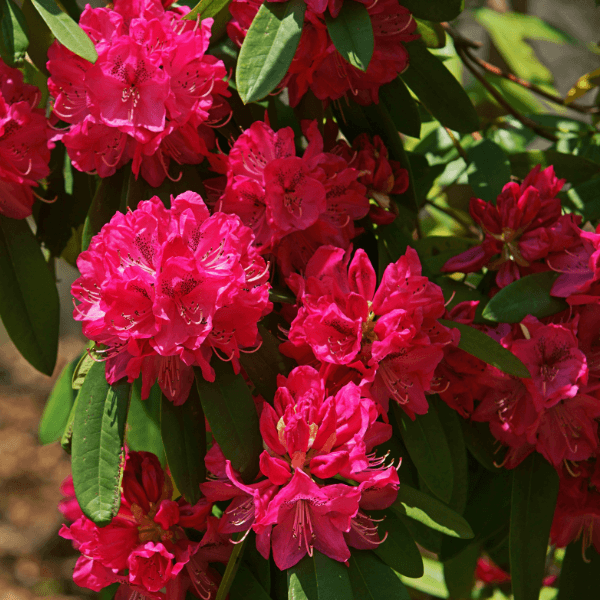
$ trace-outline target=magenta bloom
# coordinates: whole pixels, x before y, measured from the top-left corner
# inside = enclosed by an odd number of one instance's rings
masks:
[[[339,248],[321,247],[309,262],[304,279],[297,275],[289,277],[290,286],[298,291],[299,311],[290,328],[289,341],[281,347],[284,352],[299,359],[310,350],[317,359],[339,379],[342,374],[332,366],[339,365],[359,374],[358,381],[387,412],[389,397],[397,401],[410,416],[427,413],[428,408],[425,392],[431,391],[435,369],[443,357],[443,347],[455,340],[455,334],[437,321],[445,312],[443,295],[440,288],[421,275],[421,266],[416,252],[409,247],[404,257],[386,268],[381,283],[377,289],[375,273],[365,252],[359,248],[348,267],[348,256]]]
[[[50,173],[48,165],[50,158],[50,131],[43,109],[37,108],[41,95],[39,89],[23,82],[23,75],[19,70],[9,67],[0,58],[0,213],[10,218],[21,219],[31,216],[34,197],[31,187],[38,185],[38,180],[45,178]]]
[[[153,186],[159,186],[168,174],[170,160],[180,164],[199,164],[214,145],[214,134],[210,126],[229,115],[230,109],[223,98],[228,95],[224,63],[206,54],[211,33],[212,19],[204,19],[198,24],[194,21],[180,19],[189,9],[166,10],[158,0],[145,0],[139,3],[117,0],[112,8],[92,8],[88,5],[81,16],[80,25],[96,45],[98,60],[92,65],[56,42],[49,49],[48,71],[52,74],[47,84],[54,99],[54,114],[69,125],[60,136],[76,168],[106,177],[114,173],[117,168],[133,160],[132,169],[136,176],[140,174]]]
[[[142,398],[146,397],[157,378],[164,393],[178,405],[185,401],[193,380],[192,365],[199,365],[205,378],[214,381],[214,372],[209,363],[213,352],[225,360],[230,360],[238,373],[240,349],[255,347],[259,341],[257,321],[271,310],[267,266],[253,246],[253,234],[236,216],[217,213],[210,215],[200,196],[191,191],[174,198],[168,211],[157,197],[141,203],[135,211],[125,214],[117,213],[93,240],[88,250],[78,257],[78,266],[82,275],[73,285],[72,294],[79,303],[74,310],[74,318],[82,322],[84,335],[104,346],[96,349],[96,355],[106,360],[107,380],[112,383],[126,376],[132,381],[143,373]]]

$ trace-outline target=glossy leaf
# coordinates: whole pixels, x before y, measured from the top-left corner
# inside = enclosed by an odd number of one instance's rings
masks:
[[[444,578],[451,598],[470,598],[473,586],[475,582],[475,570],[480,553],[480,549],[479,544],[469,544],[464,550],[454,557],[444,563]]]
[[[234,469],[239,471],[245,482],[252,482],[259,470],[259,456],[262,450],[262,438],[260,434],[258,417],[252,396],[242,376],[234,374],[230,364],[213,358],[212,365],[216,373],[215,383],[205,381],[200,372],[196,370],[196,383],[203,409],[215,439],[221,448],[226,458],[230,460]]]
[[[414,422],[399,406],[394,403],[393,410],[406,448],[420,475],[433,493],[444,501],[449,501],[452,495],[453,483],[453,475],[452,458],[444,430],[434,407],[430,405],[429,410],[425,415],[416,415]]]
[[[479,129],[479,119],[471,102],[463,87],[438,58],[429,52],[423,43],[418,40],[405,45],[410,57],[410,66],[401,76],[403,80],[411,89],[440,123],[444,126],[462,133],[469,133]]]
[[[440,24],[435,22],[418,19],[416,19],[417,23],[417,33],[421,35],[421,39],[425,44],[429,48],[439,49],[444,47],[446,43],[446,32]]]
[[[450,597],[444,579],[443,565],[439,562],[430,558],[424,557],[423,559],[425,571],[423,577],[416,579],[412,579],[402,576],[401,578],[405,585],[435,597],[445,599]]]
[[[47,76],[49,75],[46,65],[48,59],[47,54],[48,49],[55,39],[52,33],[32,3],[32,0],[23,0],[21,7],[23,15],[26,21],[28,32],[35,32],[35,35],[31,35],[28,48],[27,53],[39,71]]]
[[[539,453],[535,452],[513,470],[513,481],[511,501],[511,512],[509,542],[510,550],[510,568],[514,600],[538,600],[545,570],[546,552],[558,493],[559,477],[555,470]]]
[[[240,564],[236,575],[232,583],[229,596],[230,600],[244,600],[248,599],[257,600],[271,600],[271,598],[265,589],[261,585],[250,568],[243,563]]]
[[[409,9],[412,14],[417,18],[440,22],[444,21],[448,21],[456,18],[464,8],[464,0],[403,0],[402,5]]]
[[[379,97],[380,101],[386,108],[397,130],[397,131],[416,138],[420,137],[421,125],[421,120],[417,105],[406,86],[399,76],[391,82],[382,86],[379,91]]]
[[[466,152],[470,163],[468,170],[468,180],[476,197],[486,201],[495,203],[497,197],[506,183],[510,181],[510,163],[502,148],[495,143],[487,139],[483,139],[470,146]]]
[[[508,374],[523,378],[531,377],[527,367],[514,355],[485,333],[467,325],[458,323],[440,318],[439,322],[445,326],[458,329],[461,335],[458,347],[466,352],[495,367]]]
[[[580,600],[595,597],[600,589],[600,555],[592,545],[583,555],[581,540],[575,540],[567,547],[561,568],[559,592],[557,600]]]
[[[10,338],[20,352],[29,363],[41,372],[50,376],[54,369],[57,357],[59,324],[59,299],[55,282],[38,244],[26,220],[11,219],[0,215],[0,316]]]
[[[26,52],[29,44],[27,25],[25,18],[20,8],[11,0],[0,0],[0,49],[2,58],[8,65],[13,66],[24,58]]]
[[[284,3],[266,2],[262,5],[253,20],[240,51],[236,71],[236,80],[238,93],[245,104],[262,99],[275,89],[285,75],[291,63],[300,40],[306,7],[305,0],[292,0]]]
[[[287,570],[288,592],[288,600],[353,600],[353,595],[347,567],[343,564],[332,559],[315,550],[313,556],[306,556],[293,567]]]
[[[366,71],[370,62],[374,48],[374,37],[370,16],[365,5],[353,0],[345,0],[337,17],[333,18],[327,10],[325,14],[327,29],[336,49],[345,60],[353,66],[362,71]]]
[[[182,19],[195,20],[199,15],[202,20],[215,17],[221,10],[230,4],[231,0],[202,0],[187,14]]]
[[[127,412],[130,384],[122,383],[111,386],[106,382],[104,363],[99,362],[94,364],[88,373],[78,396],[73,427],[72,450],[72,471],[76,497],[84,515],[100,526],[107,525],[119,510],[121,497],[120,491],[123,463],[124,435]]]
[[[53,442],[59,439],[63,434],[68,422],[70,413],[74,403],[76,395],[71,385],[72,375],[78,360],[67,363],[54,386],[49,396],[40,422],[38,435],[41,444],[45,445]]]
[[[61,43],[67,48],[79,56],[94,64],[98,57],[94,44],[88,36],[70,16],[61,10],[54,0],[31,0],[31,2],[56,38]]]
[[[353,550],[350,562],[349,574],[353,592],[355,599],[368,600],[411,600],[408,592],[402,582],[393,570],[370,551],[358,550]]]
[[[474,535],[473,531],[465,519],[438,500],[403,483],[400,488],[396,502],[392,505],[392,509],[398,514],[407,516],[422,523],[428,527],[451,537],[466,539],[472,539]]]
[[[226,600],[228,597],[229,591],[240,566],[245,547],[246,539],[241,536],[243,535],[238,533],[233,537],[237,543],[234,545],[224,573],[219,586],[215,600]]]
[[[141,400],[141,380],[137,379],[132,385],[130,404],[127,421],[126,436],[127,445],[131,450],[151,452],[159,458],[160,462],[164,465],[166,460],[160,427],[160,421],[162,394],[159,386],[155,384],[151,390],[150,395],[146,400]]]
[[[78,402],[78,394],[71,408],[65,428],[62,435],[60,439],[60,443],[62,448],[67,454],[71,455],[72,445],[73,426],[74,422],[75,414]]]
[[[204,415],[196,386],[192,385],[189,396],[183,405],[176,406],[163,395],[161,413],[160,428],[168,465],[176,486],[190,504],[195,504],[201,498],[199,486],[205,479],[206,472],[204,458],[206,451],[206,429]]]
[[[463,430],[464,442],[469,451],[483,467],[492,472],[497,472],[498,467],[495,466],[496,457],[495,452],[497,449],[497,441],[489,430],[489,424],[461,419],[461,425]]]
[[[482,316],[486,319],[496,322],[505,323],[518,323],[529,314],[539,318],[546,317],[565,310],[568,306],[565,300],[550,296],[550,291],[559,274],[552,271],[546,271],[525,276],[515,281],[498,292],[489,302],[483,311]]]

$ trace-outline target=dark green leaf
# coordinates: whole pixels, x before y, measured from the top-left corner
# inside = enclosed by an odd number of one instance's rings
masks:
[[[398,131],[419,139],[421,127],[421,121],[417,105],[403,81],[398,77],[391,82],[381,87],[379,93],[380,102],[385,106],[394,124]]]
[[[72,375],[78,359],[67,364],[64,368],[55,384],[53,389],[47,401],[39,426],[39,439],[41,444],[45,445],[53,442],[57,440],[62,436],[69,419],[69,416],[75,400],[76,394],[73,390],[71,385]]]
[[[147,400],[141,400],[141,380],[137,379],[132,385],[131,400],[128,414],[126,434],[127,445],[131,450],[151,452],[157,456],[164,466],[166,458],[161,435],[160,424],[161,405],[162,393],[159,386],[155,384],[151,390],[150,395]]]
[[[497,449],[498,443],[489,430],[489,424],[461,419],[461,423],[465,443],[469,451],[482,466],[492,472],[497,472],[497,468],[495,465],[496,457],[494,453]]]
[[[523,378],[531,377],[527,367],[513,354],[483,332],[466,325],[443,319],[438,321],[445,326],[458,329],[461,335],[458,347],[466,352],[495,367],[508,374]]]
[[[111,386],[106,382],[104,362],[96,362],[88,373],[78,396],[73,427],[72,448],[72,471],[76,497],[84,515],[100,526],[107,525],[118,512],[121,498],[120,491],[123,463],[123,445],[130,387],[129,383],[121,383]]]
[[[199,14],[202,20],[215,17],[221,10],[230,4],[231,0],[201,0],[188,14],[183,17],[185,19],[195,20]]]
[[[38,244],[26,220],[13,219],[0,215],[0,316],[9,336],[19,351],[31,365],[49,377],[53,372],[57,357],[59,324],[59,299],[55,282]]]
[[[518,323],[529,314],[539,318],[546,317],[565,310],[568,306],[564,299],[550,296],[550,291],[559,274],[551,271],[546,271],[525,276],[515,281],[501,290],[492,298],[483,311],[482,316],[486,319],[497,322],[506,323]]]
[[[449,259],[476,245],[476,241],[471,239],[458,237],[446,236],[427,236],[411,244],[417,251],[424,267],[432,274],[439,274],[442,267]]]
[[[558,600],[576,600],[591,599],[596,596],[600,587],[600,554],[592,547],[588,548],[584,558],[581,540],[576,540],[567,547],[560,574]]]
[[[404,576],[401,578],[405,585],[435,597],[445,599],[450,597],[444,581],[443,565],[439,562],[430,558],[424,557],[423,561],[425,571],[423,577],[416,579],[411,579]]]
[[[246,540],[244,537],[242,540],[236,539],[236,543],[233,548],[217,592],[215,600],[226,600],[228,597],[229,591],[240,566],[245,546]],[[237,534],[236,537],[241,538],[243,534]]]
[[[468,171],[468,180],[474,192],[475,196],[489,202],[495,202],[504,185],[511,179],[510,162],[502,149],[495,143],[484,138],[470,146],[466,152],[470,163]]]
[[[452,20],[458,16],[464,7],[464,0],[403,0],[402,5],[409,9],[413,16],[422,19],[439,22]]]
[[[568,197],[582,214],[585,220],[589,220],[596,223],[600,218],[600,178],[597,176],[592,179],[570,189],[567,193]]]
[[[54,37],[45,22],[34,7],[31,0],[23,0],[21,8],[27,24],[27,31],[36,33],[30,37],[27,53],[39,71],[47,76],[49,75],[46,65],[48,59],[47,54],[48,48],[54,42]]]
[[[273,2],[265,2],[260,8],[253,20],[240,51],[236,72],[236,81],[239,94],[244,103],[254,102],[267,96],[281,81],[287,72],[293,58],[301,36],[306,6],[305,0],[291,0],[285,3]]]
[[[190,393],[185,403],[177,407],[167,398],[163,394],[160,426],[163,443],[168,463],[174,482],[187,501],[192,504],[197,503],[200,498],[199,484],[204,482],[206,473],[204,459],[206,451],[206,429],[204,415],[196,386],[192,385]]]
[[[206,382],[200,372],[196,370],[196,381],[201,403],[215,438],[226,458],[230,460],[234,469],[239,471],[245,482],[253,481],[259,469],[259,456],[262,450],[262,438],[260,434],[258,417],[252,396],[242,376],[234,374],[230,363],[214,359],[212,364],[217,375],[214,383]]]
[[[407,516],[418,521],[435,530],[455,538],[472,539],[474,535],[472,529],[465,519],[438,500],[403,483],[399,490],[398,498],[391,508],[398,514]]]
[[[99,600],[113,600],[116,594],[116,592],[121,584],[118,581],[104,588],[99,591],[98,596]]]
[[[553,164],[557,177],[566,179],[569,184],[576,186],[592,178],[596,175],[600,174],[600,164],[591,161],[583,157],[570,154],[561,153],[554,150],[534,150],[526,152],[510,155],[509,158],[511,165],[512,174],[520,178],[524,179],[527,175],[536,165],[540,164],[543,169]]]
[[[244,564],[241,564],[232,583],[229,596],[230,600],[245,600],[249,599],[256,600],[271,600],[270,596],[257,580],[251,569]]]
[[[244,565],[249,568],[254,577],[268,595],[271,591],[271,561],[264,559],[256,547],[256,535],[252,530],[248,535],[249,539],[244,553]]]
[[[350,562],[349,574],[353,592],[355,599],[368,600],[411,600],[408,592],[398,576],[389,566],[382,562],[370,551],[353,550]]]
[[[509,539],[510,553],[510,568],[514,600],[537,600],[542,586],[549,536],[558,494],[559,478],[555,469],[538,453],[534,452],[522,463],[513,470],[513,482],[511,502],[511,514]]]
[[[433,115],[444,126],[462,133],[469,133],[479,129],[479,119],[471,102],[463,87],[438,58],[429,52],[422,42],[414,41],[405,45],[410,55],[410,67],[402,74],[402,78]]]
[[[8,65],[13,66],[24,58],[29,43],[26,20],[20,8],[11,0],[0,0],[0,50],[2,50],[2,58]]]
[[[330,13],[326,11],[325,18],[328,32],[337,50],[344,59],[353,66],[362,71],[366,71],[371,59],[374,48],[374,37],[370,16],[365,5],[353,0],[346,0],[343,4],[337,18],[331,17]]]
[[[288,600],[352,600],[353,596],[347,567],[315,550],[313,556],[306,556],[298,563],[287,571],[288,585]]]
[[[417,23],[417,32],[421,35],[421,39],[428,48],[433,48],[437,49],[445,47],[446,42],[446,33],[442,26],[438,23],[426,20],[416,19]]]
[[[377,547],[374,551],[385,563],[401,574],[415,578],[421,577],[423,573],[423,563],[421,555],[418,548],[404,523],[393,512],[385,511],[381,515],[385,517],[381,524],[379,525],[380,533],[386,532],[387,536],[384,542]],[[380,517],[380,513],[376,513],[376,519]]]
[[[61,43],[67,48],[79,56],[94,64],[98,57],[94,44],[88,36],[70,16],[61,10],[54,0],[31,0],[31,2],[56,38]]]
[[[416,415],[414,422],[398,405],[394,403],[393,410],[399,426],[402,437],[408,452],[417,469],[419,474],[434,494],[446,502],[451,499],[453,487],[453,478],[452,459],[444,430],[434,407],[430,405],[427,413],[423,415]]]
[[[444,577],[451,598],[471,598],[471,594],[474,583],[474,578],[475,570],[480,553],[480,549],[479,544],[470,544],[461,552],[451,559],[444,563]]]

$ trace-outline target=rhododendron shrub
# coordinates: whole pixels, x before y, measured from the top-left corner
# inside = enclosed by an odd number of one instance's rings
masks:
[[[470,7],[457,0],[222,0],[176,3],[166,0],[124,0],[80,8],[74,2],[3,0],[0,21],[0,317],[12,342],[31,365],[49,377],[61,363],[38,430],[41,443],[59,442],[70,456],[71,472],[60,487],[61,536],[73,544],[74,583],[107,600],[390,600],[422,597],[580,600],[597,596],[600,555],[600,215],[598,200],[597,106],[581,98],[598,78],[594,72],[581,78],[565,99],[518,77],[541,72],[534,48],[524,56],[521,37],[552,30],[551,41],[575,39],[531,14]],[[484,60],[487,46],[466,37],[482,23],[496,41],[511,31],[511,44],[494,44],[515,76]],[[60,316],[71,312],[86,340],[58,347]],[[72,305],[61,311],[57,284],[69,280]],[[531,94],[570,110],[546,116]],[[570,50],[585,53],[596,40],[587,39]],[[71,279],[60,260],[78,271]]]

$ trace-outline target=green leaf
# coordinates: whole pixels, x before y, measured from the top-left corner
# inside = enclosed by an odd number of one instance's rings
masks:
[[[451,499],[453,487],[453,479],[452,458],[444,430],[434,407],[430,405],[427,414],[416,416],[414,421],[394,402],[393,409],[406,448],[420,475],[433,493],[446,502]]]
[[[595,598],[600,588],[600,554],[592,547],[587,549],[585,558],[582,551],[582,544],[580,540],[576,540],[567,546],[560,574],[560,582],[558,600],[579,600]]]
[[[400,519],[388,510],[382,513],[381,515],[385,517],[383,522],[379,526],[381,531],[387,532],[387,538],[374,551],[385,563],[400,574],[415,578],[421,577],[423,573],[423,560],[416,544],[406,526]],[[380,513],[373,513],[372,516],[380,518]]]
[[[479,544],[469,544],[464,550],[454,557],[444,563],[444,578],[451,598],[470,598],[474,583],[474,579],[475,570],[480,553],[480,549]]]
[[[444,599],[449,598],[449,593],[444,581],[443,565],[439,562],[430,558],[424,557],[423,559],[425,571],[423,577],[416,579],[412,579],[402,576],[401,580],[408,586],[429,595]]]
[[[424,524],[428,527],[451,537],[466,539],[472,539],[474,535],[473,531],[465,519],[438,500],[403,483],[399,488],[398,498],[391,508],[399,515],[405,515]]]
[[[349,574],[353,592],[354,598],[364,600],[411,600],[408,592],[396,573],[387,565],[382,562],[370,551],[353,550],[350,562]]]
[[[509,541],[510,553],[510,568],[514,600],[538,600],[544,574],[547,548],[559,486],[559,478],[555,469],[538,453],[534,452],[526,460],[513,470],[513,479]]]
[[[161,433],[167,460],[174,482],[179,490],[190,504],[196,504],[201,496],[199,486],[205,479],[206,472],[204,458],[206,451],[206,427],[202,407],[196,386],[192,385],[190,393],[184,404],[177,406],[163,395],[160,422]]]
[[[188,14],[183,17],[182,19],[195,20],[199,14],[202,20],[215,17],[221,10],[230,4],[231,0],[200,0]]]
[[[421,39],[425,44],[429,48],[439,49],[444,47],[446,43],[446,33],[442,26],[438,23],[426,20],[416,19],[417,23],[417,33],[421,35]]]
[[[362,71],[366,71],[370,62],[374,48],[374,35],[370,16],[365,5],[353,0],[345,0],[337,17],[333,19],[328,10],[325,14],[327,29],[336,49],[345,60],[353,66]]]
[[[78,361],[74,369],[72,376],[72,383],[71,383],[73,390],[80,390],[89,371],[95,362],[97,362],[92,356],[90,352],[86,351]],[[90,342],[87,349],[90,350],[95,346],[95,342]]]
[[[10,0],[0,0],[0,48],[3,60],[10,66],[15,66],[15,64],[23,59],[27,50],[29,43],[26,20],[21,10],[15,3]]]
[[[468,148],[467,153],[470,164],[467,172],[469,183],[473,189],[475,196],[483,200],[495,203],[496,199],[506,182],[510,181],[510,163],[504,151],[495,142],[485,139],[475,143]]]
[[[54,386],[47,401],[39,426],[39,439],[41,444],[44,445],[51,443],[59,439],[62,435],[68,422],[70,413],[74,403],[76,395],[71,386],[72,375],[78,359],[67,364],[64,368]]]
[[[456,18],[464,8],[464,0],[402,0],[402,5],[409,9],[412,14],[416,18],[439,22],[448,21]]]
[[[559,274],[550,271],[528,275],[517,280],[499,291],[490,301],[485,308],[482,314],[484,318],[495,322],[508,323],[518,323],[529,314],[539,318],[546,317],[565,310],[568,306],[564,299],[550,296],[550,291]]]
[[[72,440],[74,419],[77,406],[78,394],[75,398],[74,404],[71,408],[66,425],[64,431],[60,440],[61,447],[67,454],[71,455],[72,445]]]
[[[239,471],[244,481],[249,482],[253,481],[259,469],[259,456],[262,450],[262,438],[260,434],[258,417],[252,396],[242,376],[234,374],[230,363],[214,359],[213,365],[216,375],[215,383],[205,381],[200,371],[196,369],[196,382],[203,409],[214,437],[227,459],[231,461],[233,468]]]
[[[497,468],[495,464],[496,457],[494,453],[497,449],[497,441],[489,430],[489,424],[461,419],[461,423],[465,444],[469,451],[483,467],[492,472],[497,472]]]
[[[257,580],[251,569],[242,563],[239,567],[236,575],[232,583],[229,596],[230,600],[245,600],[249,599],[256,600],[271,600],[270,596]]]
[[[237,539],[230,556],[226,568],[219,586],[215,600],[226,600],[228,597],[229,591],[240,566],[245,546],[246,538],[242,538],[241,540]],[[242,537],[242,534],[239,534],[235,537]]]
[[[416,138],[420,138],[421,120],[417,105],[406,86],[399,76],[391,82],[381,87],[379,91],[380,102],[385,106],[394,124],[398,131]]]
[[[274,2],[265,2],[260,8],[249,29],[239,54],[236,72],[237,89],[244,104],[262,99],[275,89],[287,72],[295,53],[300,40],[306,7],[305,0],[290,0],[284,3]]]
[[[445,263],[451,258],[459,254],[476,245],[476,240],[454,236],[427,236],[410,244],[417,250],[423,266],[432,274],[438,274]]]
[[[458,347],[466,352],[495,367],[508,374],[523,378],[529,378],[530,374],[526,366],[514,355],[486,334],[470,326],[443,319],[439,319],[441,324],[451,328],[457,328],[461,335]]]
[[[88,36],[70,16],[61,10],[54,0],[31,0],[33,5],[56,38],[61,43],[67,48],[79,56],[92,63],[96,61],[98,57],[94,44]]]
[[[478,130],[480,126],[477,114],[466,92],[460,83],[443,64],[439,58],[430,53],[421,41],[407,43],[406,47],[410,56],[410,67],[400,76],[432,114],[444,126],[462,133],[468,133]]]
[[[13,219],[0,215],[0,316],[10,338],[20,352],[29,363],[41,372],[50,376],[54,369],[57,357],[59,326],[59,299],[55,282],[38,244],[26,220]]]
[[[123,445],[130,387],[129,383],[121,383],[111,386],[106,382],[104,362],[98,362],[93,365],[88,374],[78,395],[73,426],[72,449],[72,471],[76,497],[84,515],[100,526],[107,525],[118,512],[121,498],[120,489],[123,465]]]
[[[341,563],[326,556],[315,550],[313,556],[306,556],[294,566],[287,570],[288,590],[288,600],[353,600],[353,595],[347,567]]]

